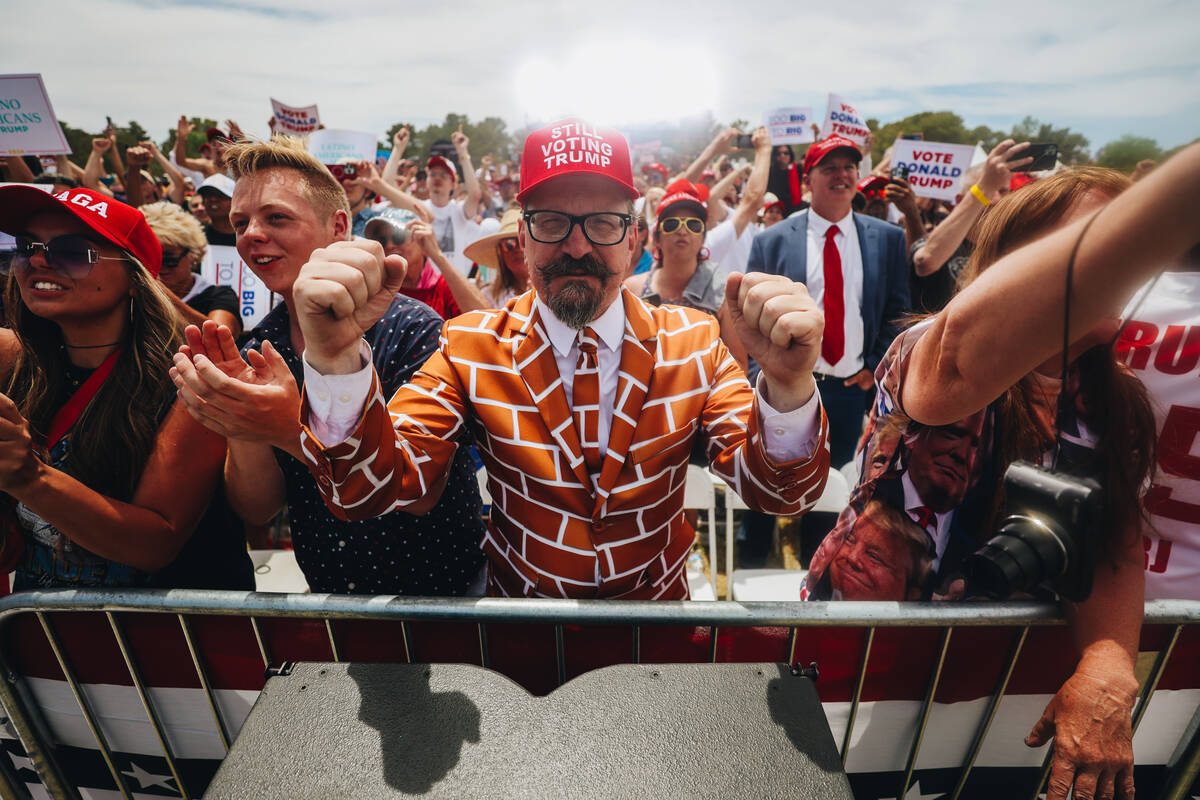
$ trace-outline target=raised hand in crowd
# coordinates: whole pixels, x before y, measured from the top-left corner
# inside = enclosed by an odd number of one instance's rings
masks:
[[[909,247],[925,236],[924,222],[913,191],[907,179],[892,176],[884,190],[884,197],[893,204],[903,214],[904,226]]]
[[[398,255],[385,256],[381,245],[374,241],[357,239],[353,241],[339,241],[313,252],[308,262],[302,266],[293,287],[293,310],[306,344],[305,360],[321,374],[350,374],[363,367],[358,344],[364,333],[378,321],[390,306],[403,285],[408,267],[406,260]]]
[[[171,181],[167,194],[173,203],[183,206],[186,197],[185,177],[175,164],[162,154],[155,142],[151,140],[145,140],[138,143],[140,147],[147,149]]]
[[[364,160],[356,163],[356,177],[351,181],[347,181],[348,185],[361,185],[390,202],[395,207],[411,211],[423,220],[433,222],[433,214],[426,205],[418,201],[410,194],[400,188],[395,181],[387,181],[378,171],[373,161]]]
[[[229,139],[235,142],[247,138],[237,122],[231,119],[227,119],[225,122],[229,132]]]
[[[411,140],[411,134],[408,126],[402,126],[393,136],[393,153],[398,157],[403,157],[405,151]]]
[[[470,139],[462,132],[462,124],[450,137],[458,156],[463,176],[463,186],[466,190],[466,195],[463,201],[463,214],[469,220],[476,216],[482,197],[482,190],[473,166],[468,148]]]
[[[112,196],[112,191],[99,180],[104,175],[103,162],[103,155],[114,146],[110,139],[102,137],[92,139],[92,148],[87,161],[81,181],[85,187],[108,196]]]
[[[185,330],[186,342],[175,356],[170,375],[179,390],[179,398],[193,418],[209,429],[231,440],[267,444],[301,458],[299,417],[300,395],[296,382],[282,357],[268,341],[263,343],[261,352],[249,350],[243,360],[230,328],[208,320],[200,327],[189,325]]]
[[[747,355],[758,363],[767,386],[767,402],[778,411],[784,412],[799,408],[811,399],[816,389],[812,371],[819,354],[824,325],[824,317],[804,286],[783,276],[760,273],[731,273],[726,284],[726,305],[729,309],[734,330],[744,345]]]
[[[914,270],[918,276],[930,275],[943,267],[968,236],[971,229],[982,215],[985,208],[1007,192],[1015,168],[1029,164],[1032,159],[1018,155],[1029,147],[1029,142],[1017,143],[1007,138],[993,148],[984,164],[976,182],[970,186],[964,179],[961,200],[946,218],[929,235],[923,246],[915,252],[912,258]]]
[[[441,249],[436,237],[431,220],[412,221],[409,225],[410,234],[421,249],[422,254],[439,270],[461,312],[490,308],[494,305],[487,301],[476,283],[465,277],[463,273],[452,265]],[[410,276],[410,284],[415,276]]]
[[[152,183],[150,187],[146,187],[143,182],[142,169],[149,165],[152,156],[148,149],[140,146],[131,146],[126,151],[126,160],[127,166],[125,177],[126,199],[129,205],[137,207],[149,202],[155,202],[158,198],[152,194],[155,190]]]
[[[738,128],[729,127],[717,134],[696,159],[691,162],[686,170],[673,178],[668,184],[682,178],[692,183],[698,182],[701,174],[716,157],[736,152],[737,148],[734,145],[734,140],[742,133]]]

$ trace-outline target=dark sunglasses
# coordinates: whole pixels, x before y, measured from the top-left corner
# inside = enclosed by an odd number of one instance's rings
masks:
[[[704,230],[704,222],[700,219],[691,217],[687,218],[673,217],[663,219],[659,220],[659,226],[662,232],[669,234],[678,231],[681,226],[686,226],[687,230],[695,234],[701,234]]]
[[[410,236],[410,231],[406,229],[400,230],[392,229],[390,234],[383,234],[375,233],[367,237],[385,247],[392,245],[397,246],[405,244],[408,240]]]
[[[56,237],[47,243],[35,241],[27,236],[15,236],[16,245],[11,258],[6,264],[0,261],[0,269],[6,274],[29,268],[32,257],[39,252],[43,253],[47,264],[50,268],[76,280],[86,277],[97,262],[102,259],[124,261],[123,257],[110,257],[101,255],[93,242],[84,236],[76,234],[70,234]]]
[[[191,251],[186,249],[181,254],[174,256],[169,255],[164,251],[162,258],[162,269],[172,269],[178,266],[183,260],[187,258]]]

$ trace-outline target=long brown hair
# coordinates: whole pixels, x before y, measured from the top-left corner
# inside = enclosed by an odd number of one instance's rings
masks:
[[[1127,536],[1137,536],[1142,515],[1138,493],[1154,473],[1156,432],[1152,409],[1143,384],[1117,363],[1110,343],[1090,348],[1072,363],[1079,379],[1079,396],[1088,428],[1097,436],[1093,476],[1103,485],[1106,528],[1100,533],[1099,553],[1112,559]],[[981,221],[975,247],[963,274],[962,286],[970,283],[1003,256],[1057,229],[1066,214],[1091,193],[1113,198],[1130,185],[1130,179],[1115,170],[1083,166],[1061,172],[1022,188],[996,203]],[[1016,459],[1036,460],[1055,444],[1036,425],[1034,406],[1037,389],[1027,376],[999,397],[997,446],[1001,472]],[[997,509],[1002,501],[1002,488],[996,495]]]
[[[156,440],[164,409],[172,402],[176,390],[169,376],[173,355],[182,342],[182,321],[156,280],[126,252],[132,292],[131,321],[122,339],[122,350],[108,378],[72,428],[70,457],[63,470],[99,493],[125,502],[132,497]],[[4,295],[10,324],[19,337],[20,349],[5,389],[30,424],[36,445],[42,449],[53,416],[72,394],[68,378],[69,363],[58,324],[30,312],[23,302],[15,277],[9,276]]]

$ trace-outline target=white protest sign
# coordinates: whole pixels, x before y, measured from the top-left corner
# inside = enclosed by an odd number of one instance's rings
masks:
[[[909,170],[908,181],[916,196],[953,201],[958,193],[963,173],[969,168],[975,150],[975,146],[898,139],[892,148],[891,165],[893,169],[903,166]]]
[[[839,95],[829,93],[826,114],[821,133],[823,139],[833,135],[841,136],[851,140],[858,146],[863,146],[870,131],[864,119],[855,108]]]
[[[635,162],[639,164],[653,162],[656,156],[662,149],[662,140],[652,140],[654,141],[640,143],[632,145],[632,150]]]
[[[238,297],[240,314],[244,330],[248,331],[259,323],[273,307],[274,299],[271,293],[245,263],[234,246],[209,245],[201,265],[201,275],[214,284],[232,287]]]
[[[8,233],[0,232],[0,253],[10,251],[15,248],[15,238]],[[53,187],[47,184],[32,184],[20,183],[0,182],[0,187],[23,186],[37,189],[49,193]]]
[[[275,99],[271,98],[275,122],[274,132],[303,136],[309,135],[318,130],[320,123],[318,109],[316,105],[301,107],[288,106]]]
[[[72,152],[54,114],[40,74],[0,75],[0,156],[67,154]]]
[[[308,151],[324,164],[335,164],[350,161],[374,161],[377,148],[377,137],[372,133],[335,129],[321,129],[313,132],[308,138],[307,143]]]
[[[813,118],[813,112],[811,107],[789,107],[771,110],[764,113],[764,123],[767,127],[773,145],[806,143],[815,141],[811,125]]]

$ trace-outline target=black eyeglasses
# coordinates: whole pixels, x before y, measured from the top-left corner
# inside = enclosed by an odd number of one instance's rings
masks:
[[[168,255],[164,250],[162,257],[162,269],[172,269],[178,266],[190,254],[190,250],[185,249],[178,255]]]
[[[661,231],[668,234],[678,231],[682,226],[686,226],[687,230],[695,234],[701,234],[704,230],[704,222],[697,218],[691,217],[687,218],[675,217],[670,217],[659,220],[659,226]]]
[[[72,279],[76,280],[86,277],[97,262],[102,259],[124,261],[123,257],[110,257],[101,255],[93,242],[82,235],[68,234],[53,238],[49,243],[35,241],[26,236],[15,236],[16,246],[10,259],[5,263],[0,259],[0,271],[6,274],[29,268],[32,257],[39,252],[43,253],[48,266]]]
[[[577,224],[582,229],[585,236],[592,244],[600,246],[613,246],[623,241],[632,222],[632,215],[623,213],[611,212],[598,212],[581,215],[572,215],[555,211],[532,210],[523,212],[523,217],[530,235],[537,242],[549,244],[559,243],[568,238]]]

